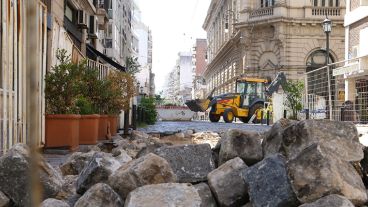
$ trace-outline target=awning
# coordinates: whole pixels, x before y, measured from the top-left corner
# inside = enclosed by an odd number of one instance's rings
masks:
[[[93,56],[93,59],[97,59],[95,58],[100,57],[112,66],[121,71],[126,72],[126,68],[123,66],[114,61],[110,58],[105,55],[97,50],[92,46],[88,44],[87,45],[87,57],[89,57]]]

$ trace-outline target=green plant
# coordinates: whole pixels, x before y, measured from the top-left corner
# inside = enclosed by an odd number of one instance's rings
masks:
[[[51,71],[46,74],[45,79],[45,88],[46,110],[47,114],[73,114],[78,113],[78,108],[75,103],[77,98],[79,94],[79,81],[80,75],[79,65],[72,63],[68,54],[67,56],[67,51],[63,49],[59,50],[58,48],[56,56],[59,64],[53,67]]]
[[[79,97],[76,102],[76,105],[79,109],[79,113],[83,115],[90,114],[95,114],[97,111],[95,107],[87,98],[83,97]]]
[[[302,82],[298,81],[293,81],[289,80],[286,85],[285,84],[284,90],[286,93],[286,98],[285,105],[291,109],[292,111],[292,116],[289,118],[297,120],[297,114],[301,109],[302,111],[302,92],[304,89],[304,85]]]
[[[147,97],[143,97],[139,106],[145,109],[146,113],[145,120],[144,120],[147,124],[151,125],[155,124],[155,123],[157,119],[157,112],[155,106],[155,98],[151,97],[145,98]]]
[[[128,73],[134,76],[136,73],[140,72],[141,68],[140,70],[141,65],[138,62],[138,58],[136,57],[127,57],[126,60],[126,69],[127,73]]]
[[[129,109],[130,104],[130,100],[134,95],[134,86],[133,79],[130,74],[121,72],[114,72],[109,74],[108,78],[106,83],[108,87],[105,92],[108,96],[106,98],[107,113],[110,114],[119,114],[121,110],[125,111]]]
[[[110,83],[108,80],[99,80],[98,76],[99,72],[96,68],[91,67],[87,67],[86,61],[84,61],[79,65],[81,76],[79,83],[79,87],[80,93],[82,97],[83,102],[89,102],[91,106],[94,113],[106,113],[107,109],[107,105],[106,101],[108,100],[110,95],[109,91]]]

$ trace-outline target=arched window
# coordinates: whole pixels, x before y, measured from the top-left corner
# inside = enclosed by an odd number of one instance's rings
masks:
[[[324,50],[319,50],[315,51],[308,57],[306,65],[307,65],[307,72],[312,71],[316,69],[320,68],[326,65],[326,51]],[[329,63],[333,63],[335,61],[330,53],[329,59]]]
[[[308,82],[308,93],[317,95],[325,97],[328,97],[328,80],[328,74],[326,69],[319,69],[326,65],[326,51],[324,50],[317,50],[312,53],[307,59],[306,65],[306,69]],[[333,63],[334,59],[332,55],[330,53],[329,58],[329,63]],[[332,69],[330,66],[330,73],[330,77],[332,77]],[[334,85],[335,83],[333,79],[331,79],[331,84]],[[336,92],[332,91],[332,95]]]

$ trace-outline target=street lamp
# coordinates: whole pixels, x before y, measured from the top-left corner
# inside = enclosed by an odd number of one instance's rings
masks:
[[[326,35],[326,65],[330,64],[329,63],[329,34],[331,31],[332,27],[332,23],[330,19],[329,20],[327,16],[326,15],[326,19],[322,22],[323,29]]]
[[[329,32],[330,34],[332,27],[332,22],[328,18],[326,14],[326,19],[322,22],[322,26],[324,31],[326,35],[326,66],[327,72],[328,86],[329,104],[328,102],[329,108],[329,119],[332,120],[332,109],[331,84],[329,62]]]
[[[143,95],[143,86],[140,86],[140,94]]]

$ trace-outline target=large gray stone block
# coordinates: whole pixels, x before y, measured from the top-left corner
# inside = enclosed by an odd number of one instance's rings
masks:
[[[354,207],[354,205],[346,198],[342,196],[334,194],[333,194],[321,198],[314,202],[310,203],[304,204],[298,207]]]
[[[241,176],[242,171],[248,167],[243,161],[243,160],[238,157],[235,158],[230,160],[208,174],[208,182],[210,187],[220,206],[239,206],[248,202],[248,195],[247,191],[248,189],[246,185]]]
[[[106,207],[122,207],[124,204],[124,202],[120,197],[109,185],[102,183],[98,183],[90,188],[83,196],[79,198],[79,200],[75,203],[74,207],[97,207],[101,206]]]
[[[177,177],[178,182],[187,183],[193,183],[197,182],[206,181],[208,173],[215,169],[215,165],[212,156],[212,152],[209,144],[200,144],[198,145],[189,145],[171,146],[167,146],[156,149],[154,153],[167,160]]]
[[[290,126],[283,131],[283,149],[288,159],[292,159],[299,155],[300,152],[312,144],[317,143],[327,148],[337,156],[346,161],[360,161],[363,157],[363,146],[359,142],[357,130],[354,124],[349,122],[344,122],[325,120],[304,120]]]
[[[121,167],[117,170],[110,177],[108,181],[109,185],[124,199],[125,199],[129,192],[137,188],[145,185],[163,183],[176,182],[176,177],[173,171],[168,162],[164,159],[154,154],[151,153],[138,159],[132,161]]]
[[[107,182],[108,179],[111,174],[121,166],[121,163],[119,162],[115,159],[105,153],[101,152],[96,152],[93,156],[90,161],[80,174],[77,180],[77,193],[82,194],[87,191],[90,187],[98,183],[102,182]]]
[[[30,176],[30,171],[31,167],[29,149],[26,145],[22,144],[16,144],[4,155],[0,159],[0,191],[1,191],[8,196],[8,198],[12,200],[16,206],[30,206],[31,192],[29,184]],[[61,176],[50,164],[45,161],[40,156],[39,171],[39,176],[41,185],[43,189],[43,199],[51,198],[56,196],[61,190],[63,182]]]
[[[282,207],[295,206],[299,203],[293,190],[288,177],[287,172],[285,160],[283,156],[279,154],[275,154],[266,158],[260,162],[255,165],[243,170],[242,176],[245,182],[248,186],[248,191],[251,203],[253,207]]]
[[[263,156],[261,142],[261,137],[259,133],[251,131],[244,131],[236,129],[231,129],[226,132],[225,138],[221,142],[221,146],[219,154],[219,165],[221,165],[227,161],[236,157],[240,157],[248,166],[256,163],[262,160]]]
[[[41,203],[41,207],[70,207],[66,202],[59,200],[51,198],[45,200]]]
[[[166,184],[145,185],[147,186],[140,187],[129,193],[129,194],[125,202],[125,207],[180,207],[200,207],[202,202],[200,197],[197,191],[191,184],[177,183],[164,183]]]
[[[291,180],[293,188],[296,193],[299,200],[303,203],[312,202],[328,194],[339,194],[344,196],[356,205],[363,205],[367,200],[367,194],[362,180],[356,171],[350,163],[337,157],[335,153],[330,151],[330,149],[324,147],[324,145],[314,144],[305,149],[295,158],[289,161],[288,162],[288,173]]]
[[[297,122],[297,121],[282,118],[274,124],[273,125],[271,129],[265,133],[265,136],[262,142],[262,144],[263,156],[266,157],[270,155],[278,153],[282,153],[283,139],[283,131],[288,127]]]
[[[216,201],[215,200],[208,185],[205,183],[201,183],[194,185],[194,187],[197,191],[201,199],[201,206],[199,207],[217,207]]]

